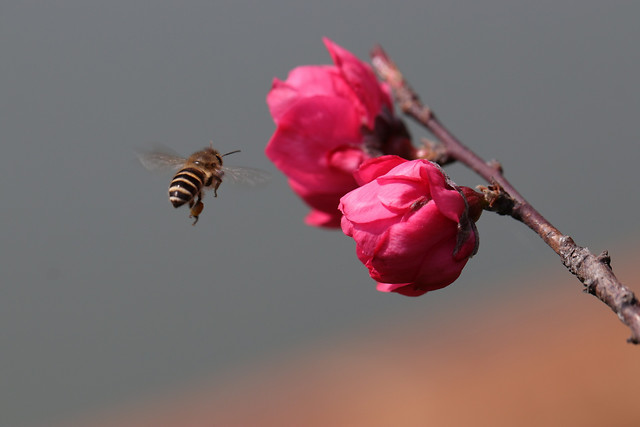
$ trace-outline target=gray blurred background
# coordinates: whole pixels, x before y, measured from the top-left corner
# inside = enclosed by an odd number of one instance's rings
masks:
[[[465,1],[324,2],[274,1],[132,1],[88,2],[3,1],[0,7],[0,164],[2,254],[0,258],[0,426],[43,425],[110,408],[237,371],[246,366],[346,332],[390,323],[406,312],[463,311],[466,304],[480,304],[517,290],[519,275],[564,269],[553,252],[525,227],[512,220],[485,213],[479,224],[481,249],[452,287],[414,299],[378,292],[355,255],[353,242],[340,233],[306,227],[302,220],[307,211],[262,153],[274,129],[265,101],[273,77],[283,78],[296,65],[331,63],[320,37],[327,36],[365,60],[372,45],[381,43],[425,100],[453,132],[482,156],[502,161],[507,177],[556,226],[596,252],[608,248],[614,257],[638,237],[637,212],[640,205],[635,176],[639,153],[640,2],[563,1]],[[172,209],[166,194],[171,175],[151,175],[137,163],[134,150],[161,143],[187,155],[212,141],[221,151],[242,150],[227,163],[262,168],[275,175],[269,185],[257,192],[224,184],[217,199],[208,196],[199,224],[192,228],[187,209]],[[455,164],[447,170],[458,184],[473,186],[484,182]],[[415,138],[426,135],[421,129],[411,127]]]

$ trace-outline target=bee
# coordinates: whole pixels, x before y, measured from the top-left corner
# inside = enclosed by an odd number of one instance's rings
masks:
[[[213,148],[212,143],[210,146],[194,153],[186,159],[164,148],[138,154],[139,160],[145,168],[152,171],[160,169],[179,169],[173,178],[169,186],[169,200],[175,208],[188,204],[190,209],[190,218],[194,218],[193,226],[197,223],[204,206],[202,201],[204,190],[212,188],[214,192],[214,197],[217,197],[217,191],[224,178],[228,177],[234,181],[251,185],[257,185],[265,182],[271,177],[268,173],[258,169],[239,167],[229,167],[223,166],[223,157],[240,152],[240,150],[236,150],[223,154]]]

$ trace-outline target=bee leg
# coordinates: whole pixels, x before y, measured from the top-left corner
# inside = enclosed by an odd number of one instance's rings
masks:
[[[216,180],[216,182],[214,186],[214,197],[217,197],[217,190],[222,182],[221,178],[214,176],[214,177]]]
[[[202,198],[201,194],[199,194],[197,202],[194,202],[192,199],[189,204],[191,209],[190,210],[190,218],[194,218],[195,219],[192,225],[194,225],[198,222],[200,213],[203,211],[204,205],[202,201],[201,202]]]

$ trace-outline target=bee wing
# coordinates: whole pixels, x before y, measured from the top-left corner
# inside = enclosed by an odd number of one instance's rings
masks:
[[[271,174],[260,169],[244,167],[238,167],[230,166],[232,167],[223,166],[221,170],[225,173],[223,179],[229,178],[231,182],[247,185],[253,187],[259,186],[268,182],[271,178]]]
[[[142,151],[137,153],[139,160],[143,167],[150,171],[172,170],[177,169],[185,163],[186,159],[178,155],[167,148],[163,147],[159,147],[149,151]]]

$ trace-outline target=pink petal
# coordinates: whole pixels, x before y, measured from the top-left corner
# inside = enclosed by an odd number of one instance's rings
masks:
[[[375,181],[358,188],[357,188],[346,194],[341,198],[339,208],[350,221],[356,223],[368,223],[397,217],[397,214],[384,207],[379,201],[377,197],[379,190],[379,184]]]
[[[348,236],[353,236],[353,224],[343,215],[341,218],[341,228],[344,234]]]
[[[327,214],[334,218],[333,223],[334,221],[336,228],[339,224],[339,220],[342,215],[338,208],[339,201],[342,195],[355,187],[355,182],[347,180],[351,177],[345,175],[345,181],[339,186],[334,187],[314,186],[304,183],[300,183],[294,180],[288,180],[293,191],[297,194],[310,206],[316,210]]]
[[[276,78],[273,80],[272,87],[267,96],[267,104],[273,119],[277,124],[281,117],[290,107],[294,103],[299,99],[298,89]]]
[[[465,209],[465,203],[460,193],[456,190],[449,187],[446,183],[446,179],[443,172],[436,166],[427,169],[427,177],[430,183],[431,195],[442,214],[453,221],[458,222]]]
[[[391,211],[401,215],[413,210],[416,203],[428,201],[429,190],[427,185],[421,180],[416,178],[387,174],[375,180],[379,185],[379,189],[377,197],[381,204]]]
[[[305,97],[310,96],[321,95],[334,96],[340,93],[346,93],[348,88],[338,68],[332,65],[309,65],[297,67],[290,71],[287,77],[286,82],[288,85],[297,89],[300,96]]]
[[[380,243],[379,248],[371,260],[371,266],[375,273],[372,277],[378,281],[393,283],[402,283],[413,282],[423,268],[430,268],[436,277],[438,270],[453,262],[453,252],[456,242],[455,238],[457,230],[456,224],[441,215],[434,203],[430,203],[421,209],[408,220],[394,224],[389,229],[386,240]]]
[[[329,214],[329,213],[317,210],[312,210],[305,218],[305,222],[307,225],[320,227],[333,228],[339,228],[342,216],[339,211],[336,210],[336,214]]]
[[[354,111],[347,102],[339,98],[327,97],[314,97],[304,99],[298,102],[283,115],[278,126],[264,152],[276,166],[289,177],[300,182],[315,181],[314,185],[332,186],[335,173],[328,163],[327,154],[332,151],[344,146],[352,146],[357,147],[362,137],[359,131],[358,121]],[[323,185],[322,180],[327,180]],[[338,181],[344,179],[340,177]]]
[[[428,291],[416,288],[413,284],[396,284],[378,283],[377,290],[383,292],[393,292],[401,294],[405,296],[411,296],[413,297],[423,295]]]
[[[334,66],[325,65],[323,66],[303,66],[297,67],[290,72],[285,82],[278,79],[274,79],[271,90],[267,96],[267,103],[274,120],[277,124],[282,115],[297,102],[304,98],[318,96],[332,96],[345,99],[352,103],[360,103],[357,99],[346,82],[344,80],[338,69]]]
[[[408,161],[397,156],[389,155],[369,159],[363,163],[354,175],[357,181],[361,186],[387,173],[400,164],[407,162]]]
[[[333,61],[340,70],[344,78],[348,83],[356,96],[361,101],[367,116],[367,124],[369,128],[373,128],[373,124],[375,117],[380,111],[383,104],[387,99],[371,67],[366,63],[360,60],[350,52],[333,42],[328,38],[324,38],[323,40],[332,57]]]
[[[328,163],[332,168],[340,170],[353,176],[353,174],[367,158],[361,147],[340,147],[327,155]]]

